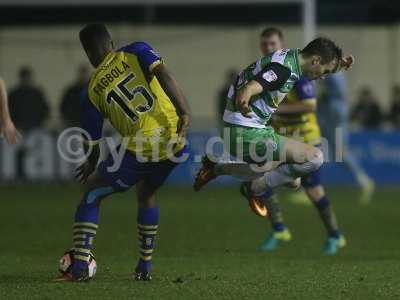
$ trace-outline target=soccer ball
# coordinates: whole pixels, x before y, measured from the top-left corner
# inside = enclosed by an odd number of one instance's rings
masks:
[[[63,274],[70,273],[72,264],[73,262],[73,255],[74,249],[69,249],[71,250],[66,251],[59,261],[59,271]],[[90,279],[94,277],[96,273],[97,268],[97,264],[94,256],[91,252],[90,255],[88,267],[88,278]]]

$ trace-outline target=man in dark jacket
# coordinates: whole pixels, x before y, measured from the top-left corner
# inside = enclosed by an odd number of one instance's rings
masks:
[[[60,109],[60,113],[65,126],[68,127],[80,127],[80,95],[82,91],[87,84],[89,80],[90,76],[90,72],[89,68],[85,65],[81,65],[78,69],[77,76],[76,80],[70,85],[66,88],[63,94]]]
[[[10,112],[16,126],[18,128],[26,132],[36,128],[42,127],[49,116],[49,107],[43,92],[40,88],[35,85],[33,77],[33,72],[30,67],[23,66],[19,72],[19,84],[10,91],[9,98]]]

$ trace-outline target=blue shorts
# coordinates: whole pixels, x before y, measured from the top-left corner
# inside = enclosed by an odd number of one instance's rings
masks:
[[[301,183],[304,188],[310,188],[315,187],[321,185],[321,173],[320,169],[319,169],[315,171],[308,174],[308,175],[301,177]]]
[[[100,163],[98,167],[98,170],[101,176],[117,191],[123,191],[128,189],[140,181],[145,181],[146,187],[155,190],[163,184],[171,172],[179,163],[171,161],[169,159],[158,162],[140,162],[133,153],[126,151],[120,165],[119,169],[114,172],[111,168],[114,164],[113,156],[109,154],[108,158]],[[175,154],[175,157],[179,158],[184,154],[188,152],[186,145],[182,150]]]

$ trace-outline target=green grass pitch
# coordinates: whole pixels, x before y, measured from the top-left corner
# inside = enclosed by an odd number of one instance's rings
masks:
[[[325,233],[313,207],[306,207],[287,203],[283,204],[287,222],[294,236],[294,240],[275,253],[260,253],[255,249],[265,236],[267,227],[266,221],[251,214],[236,188],[229,187],[207,189],[197,194],[186,188],[163,188],[159,194],[161,219],[156,251],[154,257],[153,282],[134,282],[129,278],[137,259],[136,235],[136,207],[134,191],[112,196],[103,202],[95,251],[98,267],[96,278],[88,283],[63,284],[49,282],[57,273],[58,260],[65,249],[70,246],[73,211],[79,198],[79,189],[75,186],[33,186],[0,187],[0,299],[201,299],[400,299],[400,208],[399,189],[389,188],[378,190],[374,201],[370,206],[362,207],[357,202],[357,191],[344,188],[329,190],[335,206],[340,224],[348,240],[348,246],[334,258],[321,256],[321,248],[325,238]]]

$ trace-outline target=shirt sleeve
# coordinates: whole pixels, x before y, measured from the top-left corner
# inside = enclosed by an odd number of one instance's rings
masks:
[[[269,64],[260,72],[252,79],[261,84],[264,90],[272,91],[279,90],[286,82],[289,78],[291,74],[290,69],[278,63],[273,62]]]
[[[136,42],[122,48],[121,50],[132,53],[137,56],[138,59],[141,65],[146,71],[151,73],[155,67],[162,63],[163,63],[162,57],[148,44],[144,42]]]
[[[316,93],[315,86],[313,82],[305,78],[300,78],[300,79],[295,85],[295,89],[298,99],[300,100],[315,99],[316,97]]]
[[[104,119],[102,115],[89,98],[87,88],[81,94],[81,127],[88,133],[90,138],[87,142],[92,145],[98,144],[102,137],[102,132]]]

